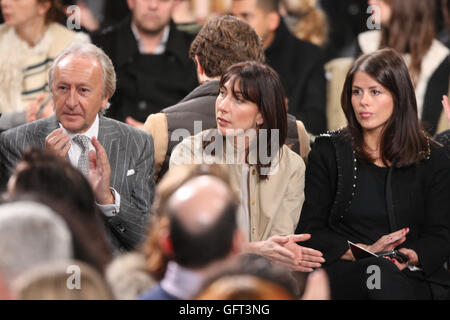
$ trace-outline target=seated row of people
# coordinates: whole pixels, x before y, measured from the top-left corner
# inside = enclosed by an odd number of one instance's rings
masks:
[[[229,166],[231,183],[239,198],[238,221],[247,238],[246,251],[260,254],[293,270],[309,272],[324,265],[330,274],[332,297],[371,297],[372,292],[360,292],[347,284],[343,287],[338,281],[346,278],[337,275],[356,269],[365,271],[361,264],[344,261],[355,259],[347,247],[347,239],[359,243],[373,252],[398,248],[409,257],[409,264],[386,261],[379,262],[379,267],[395,279],[407,275],[403,285],[389,291],[390,297],[431,297],[430,282],[443,282],[448,273],[443,273],[441,267],[449,255],[448,240],[450,229],[445,213],[450,209],[448,196],[450,162],[445,150],[422,131],[418,119],[414,89],[407,66],[399,54],[389,48],[360,57],[348,74],[342,97],[342,103],[349,125],[347,129],[318,138],[309,156],[305,179],[305,164],[303,159],[285,145],[288,129],[286,101],[281,80],[273,69],[258,62],[243,62],[229,66],[218,82],[219,94],[216,100],[215,127],[186,139],[173,150],[170,165],[197,162],[203,163],[220,162]],[[116,248],[129,250],[142,240],[153,195],[153,138],[148,134],[97,114],[107,106],[108,100],[114,92],[114,68],[104,52],[90,44],[70,46],[55,61],[49,74],[57,115],[0,134],[2,180],[4,184],[26,148],[30,146],[46,147],[69,160],[88,177],[96,201],[112,233]],[[355,276],[355,286],[361,284],[361,277]],[[382,297],[386,294],[383,290],[375,292]]]
[[[119,25],[91,34],[93,42],[104,49],[116,65],[118,76],[118,89],[108,116],[136,125],[140,125],[133,118],[143,122],[147,116],[175,103],[185,96],[197,85],[194,62],[188,59],[189,46],[194,36],[181,30],[170,21],[176,5],[174,0],[166,4],[156,2],[157,18],[150,18],[147,13],[154,9],[141,0],[128,1],[131,11],[130,16]],[[325,132],[327,128],[335,129],[347,123],[340,109],[338,96],[343,84],[343,76],[348,70],[349,64],[341,59],[333,60],[325,66],[328,82],[326,86],[322,55],[319,48],[307,42],[295,38],[289,31],[279,9],[279,0],[233,0],[229,12],[248,22],[263,40],[267,63],[279,73],[287,93],[289,112],[304,123],[308,131],[315,135]],[[55,22],[65,20],[59,0],[29,1],[19,6],[12,1],[3,1],[2,6],[6,18],[0,36],[7,45],[1,47],[10,50],[3,55],[9,59],[3,65],[3,97],[1,107],[4,116],[0,120],[0,128],[4,129],[47,116],[52,112],[45,75],[56,55],[71,42],[80,40],[89,41],[86,35],[70,31]],[[436,8],[434,0],[420,1],[376,1],[367,3],[380,9],[373,10],[373,21],[368,21],[368,27],[375,26],[380,30],[365,32],[359,36],[356,48],[349,58],[350,62],[362,52],[367,53],[382,47],[389,46],[404,54],[415,83],[420,117],[431,134],[445,130],[448,126],[443,119],[441,110],[436,102],[436,97],[448,92],[448,49],[435,39],[433,18]],[[403,12],[409,13],[404,17],[409,21],[404,23]],[[25,47],[21,51],[16,47]]]

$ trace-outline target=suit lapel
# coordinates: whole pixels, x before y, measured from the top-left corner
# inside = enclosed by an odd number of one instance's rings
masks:
[[[55,114],[47,118],[43,119],[41,125],[36,127],[37,129],[34,137],[31,137],[31,139],[36,139],[37,144],[43,147],[45,146],[45,140],[48,135],[53,131],[58,128],[59,128],[59,125]]]
[[[112,120],[99,115],[99,125],[98,140],[105,150],[107,154],[111,169],[111,185],[116,185],[115,180],[120,178],[121,173],[118,166],[120,163],[124,163],[125,152],[121,152],[127,147],[124,141],[123,142],[124,136],[121,132],[121,129],[119,125]]]

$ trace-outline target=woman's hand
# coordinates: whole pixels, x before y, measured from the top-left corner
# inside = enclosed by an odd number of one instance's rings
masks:
[[[321,252],[316,250],[298,245],[297,242],[305,241],[312,237],[308,234],[300,234],[302,235],[279,236],[273,236],[264,241],[254,242],[247,243],[246,251],[250,253],[254,253],[262,255],[274,262],[281,264],[291,270],[306,272],[312,272],[314,268],[321,268],[321,263],[326,262]]]
[[[46,118],[54,114],[54,104],[52,100],[50,100],[45,106],[39,116],[40,119]]]
[[[373,244],[368,246],[358,244],[367,250],[375,253],[383,251],[388,251],[393,250],[402,243],[406,241],[406,236],[409,232],[409,228],[404,228],[397,231],[387,235],[383,236]]]
[[[417,254],[414,250],[406,248],[402,248],[398,250],[398,251],[408,256],[409,260],[407,262],[403,263],[400,262],[396,259],[387,258],[390,260],[397,266],[400,271],[402,271],[409,265],[418,265],[419,263],[418,255]]]
[[[40,108],[41,103],[43,102],[46,96],[46,94],[45,93],[41,93],[34,101],[30,102],[26,109],[25,115],[27,124],[28,123],[37,120],[37,116]]]
[[[357,243],[357,245],[373,253],[385,251],[389,251],[394,249],[405,241],[406,241],[406,234],[409,233],[409,228],[404,228],[389,234],[383,236],[372,245],[368,245]],[[354,261],[355,259],[350,249],[341,256],[341,259],[344,260]]]
[[[295,259],[291,265],[287,265],[288,268],[295,271],[306,272],[312,272],[316,268],[320,268],[321,264],[325,262],[323,255],[320,251],[306,247],[298,245],[297,242],[301,242],[309,240],[312,236],[309,234],[296,234],[288,236],[289,241],[283,245],[295,255]]]
[[[128,124],[138,129],[144,130],[144,123],[140,122],[129,116],[127,116],[125,122]]]

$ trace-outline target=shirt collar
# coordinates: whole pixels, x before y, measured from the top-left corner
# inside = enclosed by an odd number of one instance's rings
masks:
[[[199,273],[185,268],[173,261],[169,261],[165,275],[161,283],[161,287],[167,292],[171,295],[178,298],[182,300],[191,299],[193,298],[193,295],[197,293],[203,283],[203,277]]]
[[[99,127],[99,117],[97,113],[95,120],[91,126],[86,132],[82,133],[82,135],[84,135],[90,138],[95,137],[97,138],[98,137]],[[62,130],[69,135],[71,139],[75,136],[79,134],[78,133],[74,133],[69,131],[64,128],[60,122],[58,122],[59,125]]]
[[[167,25],[164,29],[162,38],[161,38],[160,42],[152,54],[163,54],[166,50],[168,40],[170,31],[170,25]],[[138,30],[136,26],[132,21],[131,24],[131,29],[138,45],[139,52],[142,54],[146,54],[145,49],[142,44],[140,40],[140,36]]]

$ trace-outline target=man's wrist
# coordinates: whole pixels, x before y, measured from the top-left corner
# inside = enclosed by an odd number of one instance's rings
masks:
[[[109,188],[108,191],[102,199],[97,199],[98,203],[98,204],[103,205],[114,204],[115,202],[114,192],[113,190]]]

